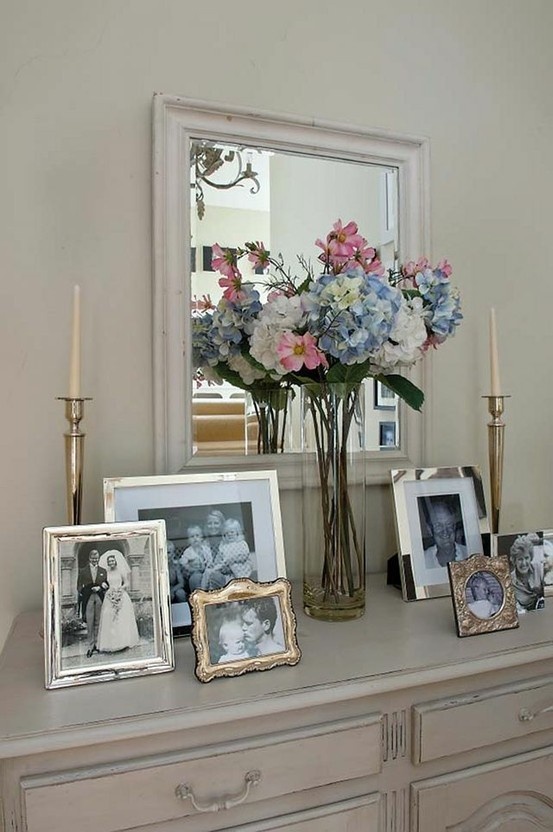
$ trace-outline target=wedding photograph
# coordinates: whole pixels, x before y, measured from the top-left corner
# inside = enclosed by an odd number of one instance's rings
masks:
[[[165,557],[164,522],[156,520],[152,523],[122,524],[110,533],[102,526],[79,526],[44,529],[45,556],[50,579],[45,583],[47,620],[47,685],[52,687],[95,679],[110,673],[129,675],[152,668],[169,669],[172,648],[168,646],[169,623],[168,572]]]

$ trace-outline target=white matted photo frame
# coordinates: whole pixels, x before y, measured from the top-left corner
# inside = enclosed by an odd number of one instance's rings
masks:
[[[397,394],[385,385],[379,380],[375,378],[374,381],[374,408],[381,410],[394,410],[396,407],[398,399]]]
[[[455,618],[459,637],[470,636],[519,627],[514,591],[512,586],[508,561],[503,557],[492,557],[481,555],[474,555],[463,561],[448,563],[448,567]]]
[[[396,422],[391,421],[379,422],[379,445],[380,449],[393,448],[397,448],[397,441],[396,437],[397,433],[396,426]]]
[[[50,527],[43,530],[44,577],[45,686],[49,689],[174,670],[165,531],[163,520],[131,523]]]
[[[228,473],[197,473],[148,477],[110,478],[104,480],[104,508],[106,521],[131,521],[163,518],[166,524],[168,562],[173,636],[190,635],[192,621],[188,598],[195,589],[210,590],[220,589],[233,579],[243,577],[258,581],[272,581],[286,575],[278,483],[276,470]]]
[[[295,665],[302,658],[296,635],[296,619],[292,608],[290,583],[284,578],[271,582],[257,583],[247,579],[238,579],[230,582],[224,589],[208,592],[196,589],[190,597],[193,621],[192,640],[196,655],[195,675],[201,682],[208,682],[217,677],[238,675],[255,670],[267,670],[280,665]]]
[[[551,580],[553,562],[550,558],[545,556],[545,533],[541,531],[522,531],[524,532],[494,535],[493,550],[495,555],[505,557],[508,561],[517,608],[519,614],[545,608],[546,580]]]
[[[447,564],[452,561],[461,561],[474,554],[490,555],[490,536],[480,469],[475,466],[392,470],[391,475],[398,545],[398,553],[403,599],[409,601],[449,595],[450,591]]]

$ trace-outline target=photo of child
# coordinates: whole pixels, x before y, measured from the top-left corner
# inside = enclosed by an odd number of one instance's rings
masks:
[[[220,544],[217,559],[217,564],[223,573],[229,573],[233,578],[246,577],[251,577],[253,570],[253,559],[248,545],[245,539],[242,527],[239,521],[231,518],[225,521],[223,528],[223,538]]]
[[[202,584],[206,569],[213,565],[213,558],[210,546],[205,540],[201,525],[192,525],[187,528],[188,545],[184,550],[181,556],[180,561],[185,579],[187,580],[190,592],[198,588],[207,588]]]
[[[242,619],[236,618],[222,620],[219,630],[218,642],[220,647],[223,651],[222,655],[218,658],[218,663],[230,662],[250,658],[250,654],[246,650],[245,645]]]

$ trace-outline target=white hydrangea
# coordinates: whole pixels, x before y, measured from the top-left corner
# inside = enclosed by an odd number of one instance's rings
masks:
[[[255,367],[239,353],[228,356],[228,364],[231,369],[239,374],[243,382],[248,385],[252,385],[255,381],[266,377],[266,373],[262,370],[260,370]]]
[[[422,356],[421,348],[427,338],[427,334],[423,314],[423,302],[420,297],[409,299],[405,298],[398,312],[388,339],[374,356],[371,362],[371,370],[376,373],[386,373],[401,367],[412,365]]]
[[[206,382],[210,385],[223,385],[223,380],[216,371],[215,368],[206,363],[201,369],[202,374]]]
[[[277,351],[277,346],[284,331],[291,331],[296,330],[304,324],[306,316],[301,307],[301,296],[297,295],[290,297],[279,295],[268,301],[254,323],[254,328],[249,340],[251,356],[272,374],[283,375],[287,372],[281,364]]]

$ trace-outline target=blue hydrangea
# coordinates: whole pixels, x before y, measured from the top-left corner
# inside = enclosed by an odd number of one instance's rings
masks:
[[[210,312],[206,312],[199,316],[192,316],[192,356],[194,369],[200,368],[206,364],[213,366],[218,362],[218,350],[212,342],[210,335],[213,322],[213,316]]]
[[[323,275],[309,287],[309,291],[302,296],[302,303],[307,313],[307,325],[309,332],[319,339],[319,348],[345,365],[363,362],[376,352],[388,338],[402,303],[401,291],[374,275],[366,275],[362,268],[354,268],[338,275]]]
[[[250,284],[243,284],[240,298],[232,301],[224,297],[220,300],[214,313],[208,335],[218,360],[226,360],[228,356],[239,353],[243,338],[252,334],[254,322],[262,308],[258,291],[252,288]],[[213,360],[209,360],[210,365],[214,366]]]
[[[463,318],[460,305],[460,298],[457,292],[451,285],[448,276],[443,274],[439,269],[432,270],[428,268],[416,274],[416,282],[424,303],[424,316],[427,327],[441,340],[453,334]]]

